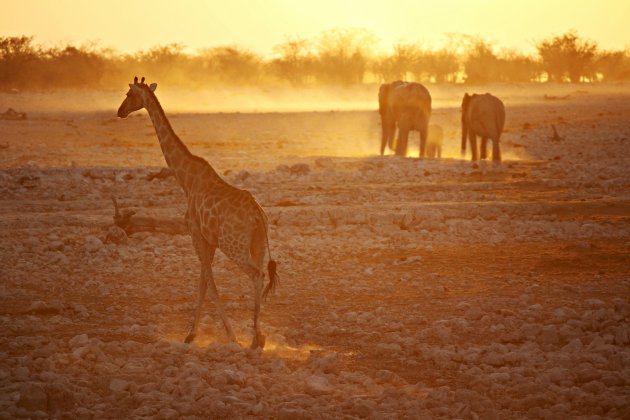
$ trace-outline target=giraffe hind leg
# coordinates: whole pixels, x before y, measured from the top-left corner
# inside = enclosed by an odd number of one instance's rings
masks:
[[[261,227],[257,227],[252,234],[250,246],[242,248],[238,255],[231,255],[229,256],[248,276],[252,281],[254,288],[254,294],[253,335],[251,346],[252,349],[260,348],[264,348],[266,337],[262,334],[260,326],[260,314],[264,276],[263,266],[264,254],[266,247],[264,232],[261,232]]]

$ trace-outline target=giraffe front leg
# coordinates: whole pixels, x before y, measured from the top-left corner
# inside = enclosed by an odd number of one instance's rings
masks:
[[[192,325],[190,330],[184,341],[186,343],[191,343],[197,335],[201,311],[207,288],[207,277],[203,275],[203,268],[201,273],[198,288],[198,295],[195,307],[194,315]]]
[[[224,309],[217,290],[216,285],[213,278],[211,267],[208,272],[209,281],[210,287],[209,289],[211,298],[215,304],[217,311],[223,322],[228,337],[231,342],[236,342],[236,337]]]

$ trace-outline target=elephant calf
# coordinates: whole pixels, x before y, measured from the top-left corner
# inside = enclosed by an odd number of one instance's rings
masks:
[[[462,141],[461,145],[463,157],[466,151],[466,138],[470,140],[473,161],[478,160],[476,140],[478,134],[481,138],[481,159],[487,158],[487,142],[490,138],[493,143],[493,162],[501,162],[500,141],[500,137],[504,127],[505,119],[505,110],[503,102],[496,97],[488,93],[482,95],[478,94],[469,95],[465,93],[462,103]]]
[[[441,158],[442,150],[443,136],[444,138],[442,126],[437,125],[429,125],[428,130],[428,135],[426,147],[426,153],[427,157],[432,158]]]

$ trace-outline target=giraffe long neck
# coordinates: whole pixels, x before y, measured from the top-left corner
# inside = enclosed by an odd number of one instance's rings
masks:
[[[176,179],[188,196],[203,175],[203,182],[207,187],[209,183],[222,181],[216,173],[205,160],[190,153],[187,147],[174,132],[159,102],[154,94],[146,88],[144,93],[145,97],[145,105],[157,134],[161,148],[167,164],[174,172]]]

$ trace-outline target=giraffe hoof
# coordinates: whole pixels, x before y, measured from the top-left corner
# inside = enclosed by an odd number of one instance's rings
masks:
[[[266,341],[266,337],[265,336],[261,334],[257,334],[253,341],[251,345],[251,349],[256,349],[258,348],[263,349],[265,345]]]
[[[190,332],[186,338],[185,337],[184,343],[191,343],[194,339],[196,336],[196,334],[191,333]]]

